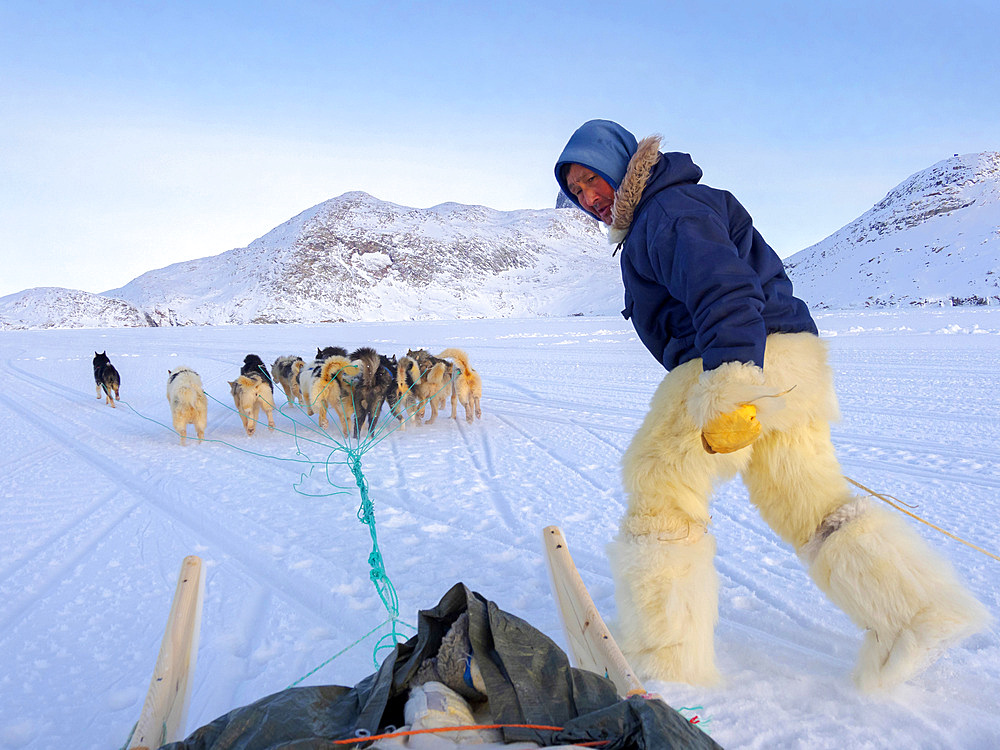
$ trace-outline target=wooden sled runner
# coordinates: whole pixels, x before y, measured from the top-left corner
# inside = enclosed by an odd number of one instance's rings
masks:
[[[204,589],[204,576],[201,558],[189,555],[183,560],[173,601],[161,646],[140,717],[127,746],[129,750],[149,750],[182,738],[185,717],[192,684],[192,677],[197,654]]]
[[[581,578],[569,552],[565,538],[559,526],[548,526],[543,531],[553,590],[558,603],[564,630],[574,666],[608,677],[615,685],[621,697],[633,695],[646,695],[647,691],[634,673],[601,617]]]

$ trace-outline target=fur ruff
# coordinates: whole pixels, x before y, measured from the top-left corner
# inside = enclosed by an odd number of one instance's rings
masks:
[[[643,139],[638,145],[635,153],[630,160],[624,177],[615,193],[615,200],[612,210],[612,221],[608,237],[610,243],[617,246],[623,242],[631,226],[636,208],[648,183],[651,171],[660,158],[659,148],[661,140],[660,136],[654,135]]]

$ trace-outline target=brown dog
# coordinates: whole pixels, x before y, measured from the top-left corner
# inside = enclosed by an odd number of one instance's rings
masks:
[[[477,419],[481,418],[481,411],[482,381],[480,375],[469,365],[468,356],[463,350],[456,348],[448,348],[436,356],[445,359],[453,359],[456,370],[453,377],[453,384],[455,396],[452,400],[452,418],[457,420],[457,408],[455,398],[462,404],[465,410],[466,421],[470,423]]]
[[[447,402],[448,396],[452,389],[450,380],[452,365],[444,359],[430,355],[425,349],[420,350],[408,350],[407,356],[416,362],[420,372],[420,379],[415,388],[416,395],[420,402],[418,417],[422,419],[425,414],[427,404],[431,406],[431,415],[426,424],[433,424],[437,417],[439,409],[443,409]]]
[[[405,429],[406,422],[412,418],[420,408],[420,400],[417,394],[416,390],[420,382],[420,370],[416,361],[407,356],[399,356],[396,366],[396,376],[395,387],[391,389],[389,400],[391,413],[400,421],[400,429]]]
[[[361,428],[367,423],[367,434],[371,437],[376,427],[382,406],[395,383],[395,373],[383,364],[383,357],[370,347],[361,347],[351,353],[350,358],[354,364],[359,366],[359,377],[354,386],[353,400],[356,411],[356,419],[354,425],[354,436],[359,437]]]
[[[265,412],[269,429],[274,430],[273,408],[272,404],[273,394],[270,383],[264,376],[255,372],[245,375],[241,375],[234,381],[229,382],[236,409],[240,416],[247,435],[253,436],[261,408]]]
[[[327,414],[328,408],[333,408],[340,420],[341,434],[348,436],[348,420],[354,421],[353,387],[350,380],[358,374],[360,368],[345,356],[335,355],[321,360],[316,360],[309,366],[302,369],[300,375],[300,387],[302,394],[306,399],[307,414],[318,413],[318,424],[325,431],[329,425]]]

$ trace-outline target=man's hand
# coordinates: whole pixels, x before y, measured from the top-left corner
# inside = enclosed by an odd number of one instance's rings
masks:
[[[733,411],[720,415],[707,424],[702,431],[701,437],[704,449],[710,454],[734,452],[748,446],[760,435],[761,426],[756,416],[757,410],[753,404],[742,404]]]

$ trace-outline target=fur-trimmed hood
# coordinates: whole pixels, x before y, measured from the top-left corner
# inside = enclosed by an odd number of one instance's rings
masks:
[[[622,279],[625,289],[623,316],[632,322],[641,341],[667,370],[699,357],[708,371],[729,362],[762,364],[766,337],[772,333],[818,333],[804,302],[795,297],[780,259],[757,231],[747,210],[729,193],[701,183],[702,171],[686,152],[660,152],[660,137],[655,135],[636,142],[630,133],[611,121],[589,121],[574,133],[556,164],[556,177],[565,195],[579,207],[579,201],[568,191],[564,176],[569,164],[581,164],[604,178],[616,190],[609,239],[621,252]]]
[[[615,201],[612,213],[613,219],[609,234],[609,241],[616,246],[623,241],[631,225],[635,210],[648,184],[651,172],[660,159],[659,147],[661,140],[660,136],[654,135],[643,139],[638,145],[636,152],[630,160],[624,178],[615,193]]]
[[[659,149],[661,141],[660,135],[652,135],[639,142],[635,153],[630,160],[624,177],[616,190],[612,224],[609,233],[609,241],[616,246],[622,243],[627,235],[640,204],[654,193],[673,185],[698,183],[703,174],[702,170],[696,165],[688,154],[679,152],[661,153]]]
[[[614,189],[618,188],[624,177],[631,158],[636,153],[637,143],[635,136],[617,123],[607,120],[590,120],[582,125],[573,133],[556,162],[555,169],[555,177],[564,195],[575,205],[583,210],[576,196],[569,191],[565,179],[566,168],[573,164],[579,164],[586,167],[602,178]]]
[[[570,192],[565,180],[565,169],[572,164],[580,164],[602,177],[616,192],[609,238],[612,244],[619,245],[628,233],[637,209],[651,184],[654,192],[674,184],[697,183],[703,174],[686,153],[660,153],[661,135],[652,135],[638,142],[632,134],[616,123],[604,120],[593,120],[584,124],[573,134],[556,163],[555,174],[563,194],[575,205],[582,210],[577,197]]]

